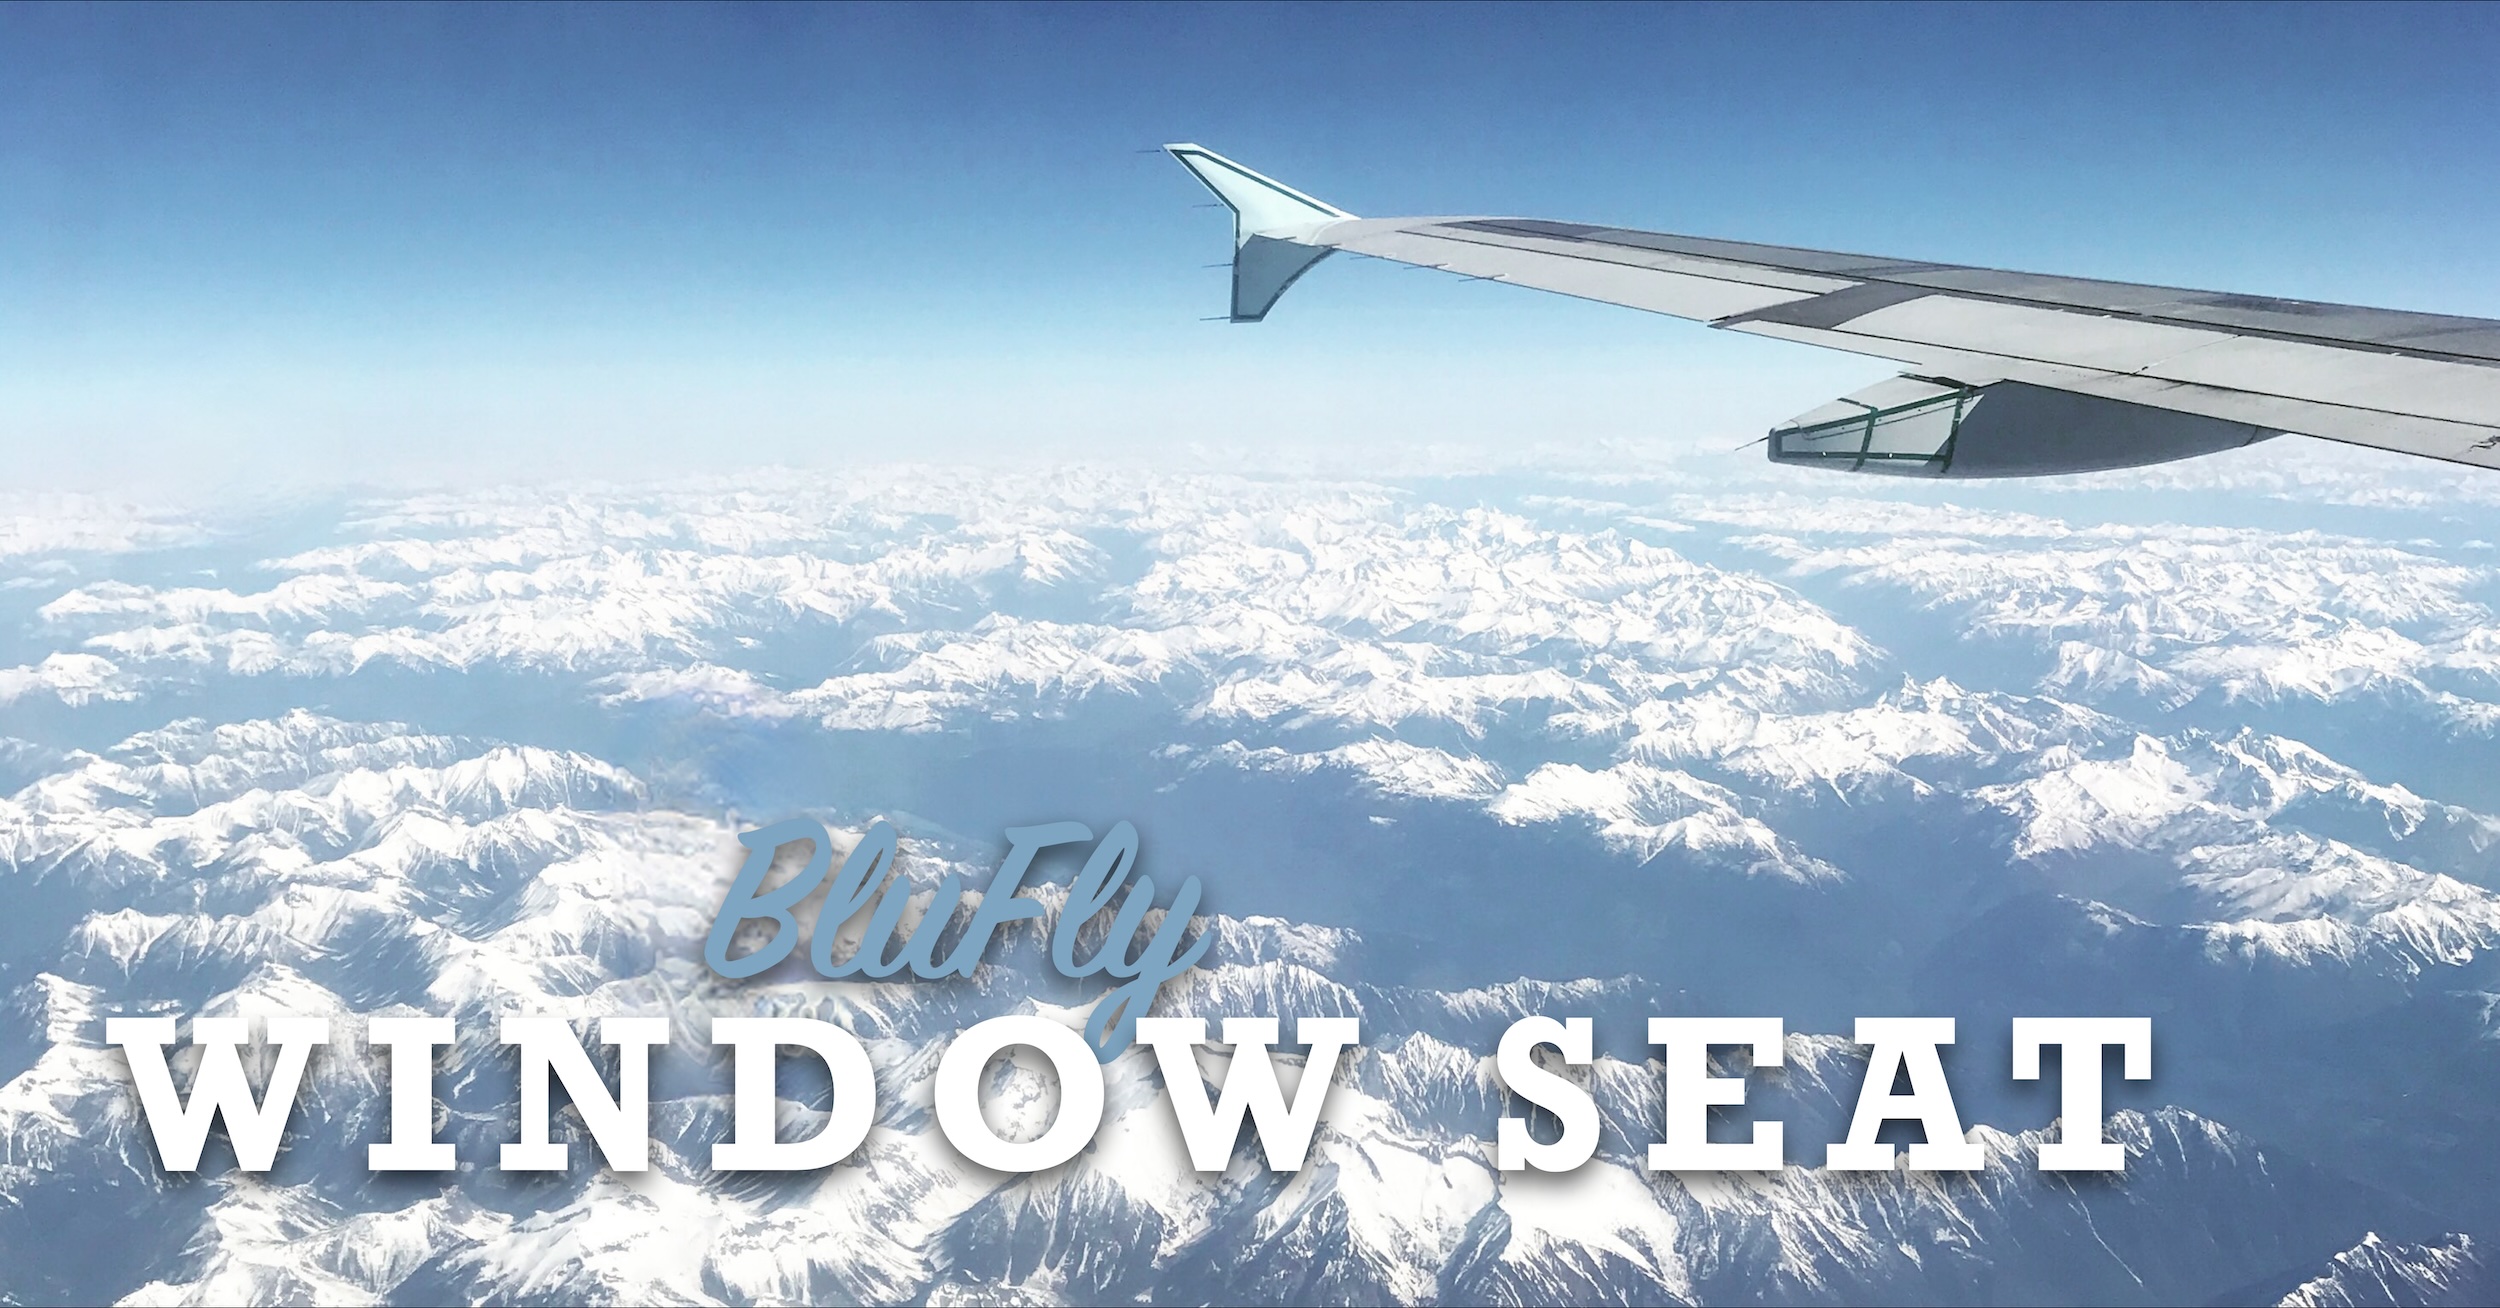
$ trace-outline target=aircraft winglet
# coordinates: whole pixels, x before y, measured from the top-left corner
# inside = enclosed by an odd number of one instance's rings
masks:
[[[1328,247],[1311,245],[1301,239],[1323,224],[1355,216],[1192,143],[1173,143],[1163,148],[1235,213],[1235,250],[1231,322],[1258,322],[1297,278],[1331,252]]]

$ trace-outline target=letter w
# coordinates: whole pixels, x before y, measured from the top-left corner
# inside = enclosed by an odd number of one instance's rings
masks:
[[[1297,1019],[1296,1039],[1311,1048],[1291,1106],[1287,1106],[1270,1053],[1279,1038],[1280,1022],[1271,1018],[1226,1018],[1222,1038],[1235,1049],[1219,1097],[1211,1105],[1196,1061],[1196,1048],[1206,1041],[1206,1022],[1196,1018],[1145,1018],[1137,1021],[1137,1040],[1152,1046],[1195,1170],[1220,1172],[1227,1166],[1246,1114],[1253,1122],[1271,1171],[1292,1171],[1302,1165],[1341,1051],[1359,1039],[1355,1017]]]
[[[266,1172],[274,1163],[312,1047],[328,1043],[328,1021],[322,1018],[274,1017],[267,1020],[267,1039],[279,1046],[264,1098],[255,1103],[238,1050],[250,1038],[246,1018],[197,1018],[193,1023],[193,1045],[202,1052],[187,1104],[173,1085],[166,1049],[176,1038],[176,1022],[172,1017],[112,1018],[106,1022],[106,1042],[123,1047],[143,1113],[167,1172],[196,1172],[211,1123],[222,1114],[239,1167],[246,1172]]]

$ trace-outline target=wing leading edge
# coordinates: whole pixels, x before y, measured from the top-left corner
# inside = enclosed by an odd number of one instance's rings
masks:
[[[1904,375],[1774,428],[1769,447],[1774,460],[1910,475],[2012,476],[2129,466],[2203,454],[2286,431],[2484,467],[2500,467],[2500,322],[1919,262],[1530,219],[1474,217],[1358,219],[1192,144],[1165,147],[1236,212],[1234,321],[1258,321],[1302,272],[1337,250],[1701,321],[1713,327],[1881,357],[1908,365]]]

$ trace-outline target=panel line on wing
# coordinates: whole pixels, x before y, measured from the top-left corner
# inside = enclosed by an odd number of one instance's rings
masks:
[[[1642,263],[1585,253],[1540,248],[1461,234],[1455,223],[1422,223],[1407,227],[1375,228],[1342,235],[1323,234],[1322,242],[1361,252],[1360,242],[1391,234],[1438,240],[1485,249],[1500,250],[1640,272],[1702,278],[1793,293],[1802,298],[1849,287],[1848,279],[1686,256],[1678,257],[1679,266]]]
[[[2483,367],[2500,367],[2500,326],[2485,320],[2094,279],[2061,277],[1957,265],[1882,259],[1870,256],[1532,220],[1474,219],[1442,226],[1544,240],[1673,253],[1705,262],[1799,275],[1907,285],[1944,298],[1998,302],[2088,317],[2115,316],[2183,328]],[[2346,324],[2349,334],[2263,321],[2270,318]],[[1593,255],[1555,252],[1560,257],[1594,258],[1634,269],[1645,265]],[[2476,349],[2443,349],[2423,342],[2445,339]],[[1762,285],[1759,278],[1730,277]]]

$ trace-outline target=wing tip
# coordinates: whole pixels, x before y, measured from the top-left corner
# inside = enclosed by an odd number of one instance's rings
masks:
[[[1162,148],[1242,218],[1244,234],[1326,221],[1353,218],[1352,214],[1267,176],[1194,142],[1173,142]]]

